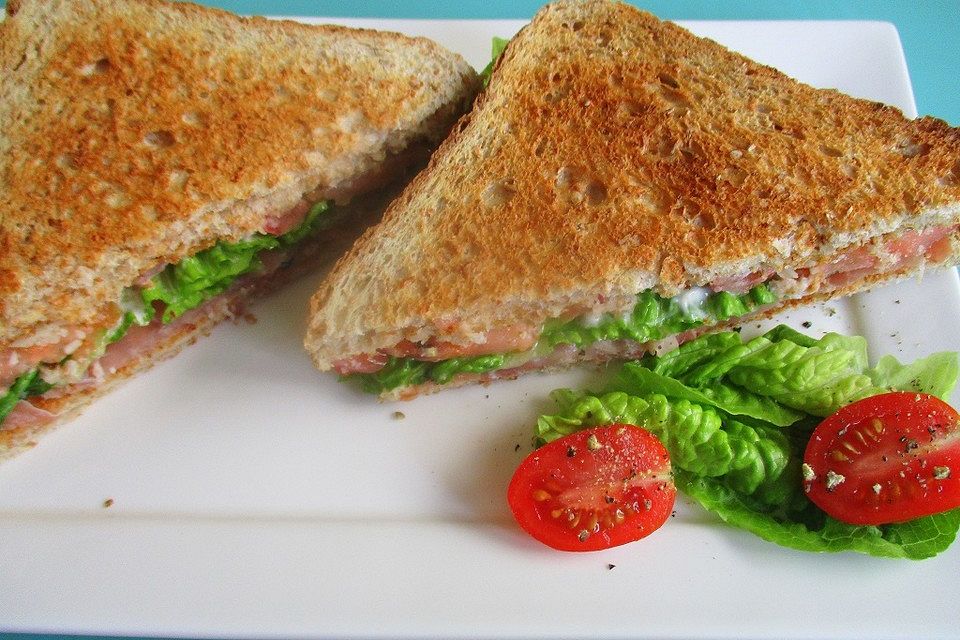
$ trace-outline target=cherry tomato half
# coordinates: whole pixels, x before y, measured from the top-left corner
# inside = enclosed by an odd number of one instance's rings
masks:
[[[620,545],[645,537],[660,527],[671,514],[676,494],[668,452],[656,437],[640,427],[616,424],[577,432],[548,444],[530,454],[518,467],[508,488],[508,502],[516,520],[525,531],[548,546],[565,551],[593,551]]]
[[[933,395],[904,392],[894,392],[866,398],[848,405],[827,418],[816,428],[807,446],[804,457],[804,486],[810,499],[830,516],[850,524],[874,525],[901,522],[945,511],[960,506],[960,417],[954,409]]]

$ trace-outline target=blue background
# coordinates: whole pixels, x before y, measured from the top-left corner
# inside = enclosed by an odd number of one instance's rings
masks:
[[[960,106],[957,77],[960,72],[960,0],[921,0],[916,2],[905,0],[740,0],[632,0],[634,4],[667,19],[714,19],[723,20],[764,19],[879,20],[891,22],[897,27],[903,44],[920,114],[930,114],[944,119],[954,125],[960,125]],[[359,2],[339,2],[331,0],[206,0],[199,3],[247,14],[337,16],[402,18],[529,18],[543,3],[536,0],[432,0],[416,2],[363,0]],[[21,635],[17,638],[36,640],[53,636]]]

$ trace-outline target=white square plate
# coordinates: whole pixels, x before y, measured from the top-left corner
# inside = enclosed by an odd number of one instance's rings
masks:
[[[255,307],[259,323],[220,326],[213,335],[95,404],[82,416],[0,470],[0,628],[20,630],[148,635],[526,637],[944,638],[956,635],[960,546],[925,562],[883,560],[851,554],[815,555],[783,549],[731,528],[680,498],[675,518],[647,541],[603,552],[573,555],[550,551],[527,537],[511,522],[504,490],[517,463],[529,450],[534,417],[551,407],[545,396],[552,387],[587,385],[596,374],[580,371],[459,390],[396,405],[383,405],[313,368],[300,346],[306,302],[319,277],[318,273]],[[805,81],[897,105],[912,116],[916,111],[897,34],[888,24],[853,22],[693,22],[685,25]],[[960,289],[952,270],[820,307],[791,312],[788,322],[810,322],[812,333],[834,330],[867,335],[875,356],[888,352],[908,360],[938,350],[959,348]],[[491,36],[513,34],[523,23],[516,21],[337,21],[428,36],[461,53],[478,69],[487,63]]]

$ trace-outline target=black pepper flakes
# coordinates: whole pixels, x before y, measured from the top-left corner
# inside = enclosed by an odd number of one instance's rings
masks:
[[[810,321],[805,321],[801,323],[801,326],[807,329],[811,328],[812,326],[812,322]]]
[[[575,457],[576,455],[576,450],[573,446],[568,446],[567,451],[567,457]]]
[[[607,569],[610,570],[614,569],[617,566],[614,564],[607,563]]]

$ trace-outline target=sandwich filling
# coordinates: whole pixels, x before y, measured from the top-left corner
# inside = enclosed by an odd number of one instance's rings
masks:
[[[672,348],[712,328],[727,325],[768,310],[783,302],[801,300],[816,293],[840,290],[877,275],[894,274],[947,260],[953,253],[952,239],[959,227],[945,226],[881,237],[872,243],[849,249],[822,263],[782,273],[760,271],[714,282],[710,286],[690,288],[669,299],[649,290],[639,293],[632,308],[622,313],[587,311],[570,312],[566,317],[548,319],[541,327],[501,327],[488,332],[481,343],[463,346],[433,338],[423,343],[401,342],[388,349],[336,361],[332,367],[343,376],[359,379],[364,390],[375,394],[416,387],[441,385],[467,377],[481,381],[516,376],[525,371],[569,364],[577,361],[637,358],[660,349]]]
[[[57,387],[95,383],[104,376],[104,364],[128,359],[131,344],[148,342],[147,332],[158,334],[207,302],[227,291],[244,276],[271,273],[287,266],[292,248],[336,221],[335,211],[327,200],[311,204],[302,199],[299,204],[283,215],[267,217],[262,231],[238,242],[220,242],[174,264],[169,264],[147,274],[123,292],[117,306],[116,319],[98,328],[74,328],[62,331],[52,340],[28,346],[14,346],[0,353],[0,428],[15,410],[34,420],[45,417],[38,414],[41,410],[23,401],[36,396],[57,393]]]

